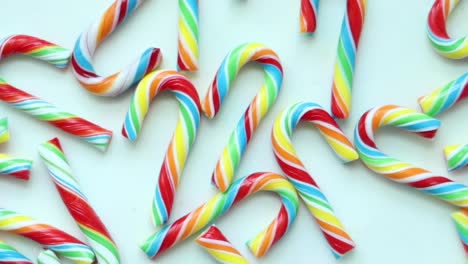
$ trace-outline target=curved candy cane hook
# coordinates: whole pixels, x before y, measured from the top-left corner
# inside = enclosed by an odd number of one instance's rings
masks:
[[[197,134],[200,120],[200,110],[201,108],[197,90],[188,78],[175,71],[167,70],[153,72],[147,75],[139,84],[132,99],[122,130],[122,134],[131,140],[135,140],[139,134],[144,119],[147,113],[151,101],[161,92],[168,90],[174,93],[179,103],[180,110],[178,120],[175,131],[167,150],[161,169],[153,201],[152,212],[153,220],[156,225],[160,225],[166,223],[170,215],[172,208],[176,190],[179,184],[181,174],[183,169],[189,152]]]
[[[468,37],[456,38],[451,38],[447,32],[447,27],[446,23],[450,14],[460,1],[461,0],[435,0],[428,17],[427,33],[433,47],[439,54],[445,57],[453,59],[462,59],[468,57]]]
[[[311,33],[315,32],[317,25],[317,16],[319,5],[319,0],[301,0],[300,19],[300,31],[304,33]]]
[[[8,175],[24,180],[28,180],[30,175],[30,171],[32,166],[32,160],[22,158],[12,157],[8,155],[4,154],[0,154],[0,174],[4,175]],[[9,140],[10,136],[8,125],[8,118],[0,118],[0,143],[3,143]]]
[[[13,247],[8,244],[4,241],[0,240],[0,263],[4,263],[9,264],[7,263],[16,264],[33,264],[33,262],[25,256],[19,252]]]
[[[272,132],[272,143],[275,156],[278,163],[292,184],[298,191],[300,196],[319,225],[322,232],[329,244],[335,257],[340,258],[355,247],[353,240],[347,233],[343,225],[334,212],[328,200],[312,177],[306,170],[304,165],[298,157],[292,142],[291,137],[294,130],[300,121],[306,121],[315,125],[319,130],[329,144],[332,149],[342,161],[349,162],[358,159],[358,155],[355,150],[353,145],[346,137],[337,123],[320,105],[314,103],[302,102],[293,105],[285,109],[276,119]]]
[[[274,103],[281,88],[283,76],[283,71],[281,63],[276,53],[272,50],[261,44],[255,43],[248,43],[239,46],[229,53],[223,61],[218,71],[214,80],[208,90],[201,108],[209,118],[213,118],[218,112],[230,88],[231,84],[241,69],[249,62],[258,62],[263,66],[265,73],[264,78],[265,82],[239,121],[236,128],[232,133],[226,146],[225,147],[213,173],[212,181],[221,191],[225,191],[229,188],[241,158],[252,136],[262,119]]]
[[[418,99],[420,105],[423,112],[431,116],[436,116],[446,111],[456,105],[460,101],[468,96],[468,72],[455,80],[449,83]],[[456,145],[452,145],[445,148],[445,155],[449,171],[453,171],[459,169],[468,165],[468,144],[458,144]]]
[[[9,84],[0,77],[0,99],[15,108],[33,116],[37,119],[47,122],[67,133],[75,136],[91,144],[101,150],[106,150],[110,142],[112,136],[112,132],[94,124],[73,114],[62,111],[51,104],[21,90]],[[0,40],[0,60],[15,54],[23,54],[46,62],[53,65],[58,68],[66,68],[70,54],[68,50],[47,41],[27,35],[14,35]]]
[[[367,0],[348,0],[347,3],[346,13],[343,19],[341,31],[338,46],[337,60],[335,65],[332,89],[332,101],[331,99],[332,112],[334,116],[340,119],[346,119],[349,115],[352,102],[351,97],[356,59],[356,55],[363,26],[366,12]]]
[[[178,0],[179,8],[179,25],[178,48],[177,69],[180,71],[198,71],[199,43],[199,0]]]
[[[460,234],[466,234],[468,230],[468,226],[463,224],[468,221],[468,186],[454,181],[447,177],[434,174],[426,169],[415,166],[392,157],[388,156],[377,148],[374,138],[374,134],[378,128],[386,126],[395,126],[404,130],[415,133],[426,138],[433,138],[435,135],[440,125],[439,121],[427,115],[417,112],[413,110],[392,105],[388,105],[371,109],[362,116],[355,130],[355,143],[359,154],[362,161],[369,169],[394,181],[400,183],[405,184],[422,192],[459,207],[464,208],[463,210],[452,215]],[[462,237],[465,246],[467,241]]]
[[[277,241],[283,237],[296,217],[298,205],[298,198],[293,186],[282,176],[274,173],[263,172],[253,174],[236,180],[227,191],[218,193],[207,202],[190,213],[180,218],[149,237],[140,248],[151,258],[153,258],[206,227],[216,219],[228,211],[231,207],[247,197],[259,191],[272,191],[278,194],[281,198],[282,204],[279,212],[277,216],[268,227],[257,235],[254,239],[250,240],[247,244],[255,256],[260,257],[264,255]]]
[[[220,263],[227,264],[248,264],[248,262],[241,254],[231,243],[224,235],[219,228],[214,225],[212,225],[196,239],[196,242],[202,247],[215,259]]]
[[[131,15],[144,0],[116,0],[104,13],[100,18],[96,21],[84,32],[80,36],[76,42],[72,57],[72,66],[74,74],[82,86],[92,93],[97,95],[106,96],[116,96],[122,93],[135,84],[147,74],[158,67],[162,59],[160,49],[156,48],[149,48],[134,62],[121,71],[112,75],[106,77],[102,77],[97,74],[92,64],[92,57],[98,46],[127,18]]]

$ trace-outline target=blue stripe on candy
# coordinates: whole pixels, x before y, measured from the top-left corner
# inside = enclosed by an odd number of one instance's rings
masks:
[[[427,193],[434,195],[441,195],[451,193],[457,191],[464,191],[462,190],[468,191],[468,190],[467,186],[464,185],[459,183],[451,182],[453,183],[441,185],[443,186],[438,185],[434,188],[424,188],[420,189]]]
[[[189,6],[192,11],[193,9],[193,13],[192,13],[195,17],[198,22],[199,20],[199,13],[198,0],[188,0],[186,1]]]
[[[153,51],[153,49],[151,48],[147,48],[141,56],[138,62],[138,65],[131,85],[133,85],[135,84],[143,78],[150,63],[151,59],[151,55]]]
[[[301,183],[303,182],[292,180],[294,179],[290,179],[295,188],[300,192],[304,193],[304,194],[318,198],[327,203],[329,203],[326,197],[325,196],[319,189],[312,185]]]
[[[159,184],[158,184],[155,190],[154,200],[157,208],[158,213],[159,211],[160,216],[164,223],[168,218],[168,212],[165,204],[161,195],[161,193],[162,192],[158,191]]]
[[[352,38],[350,26],[348,22],[348,15],[346,14],[343,21],[342,26],[341,38],[343,46],[345,50],[347,58],[348,58],[351,65],[352,66],[356,65],[355,64],[355,44],[353,39]]]
[[[125,130],[127,134],[129,139],[133,141],[136,140],[137,136],[137,133],[135,128],[133,125],[131,118],[131,111],[129,111],[126,116],[124,124],[125,124]]]
[[[200,122],[200,113],[198,108],[195,102],[186,94],[177,91],[173,92],[176,94],[177,99],[181,101],[189,110],[193,118],[194,118],[195,126],[198,127]]]
[[[80,35],[80,36],[77,41],[76,40],[75,47],[73,52],[73,56],[80,66],[82,68],[89,72],[95,72],[94,68],[92,64],[83,54],[83,52],[80,46],[82,35]]]

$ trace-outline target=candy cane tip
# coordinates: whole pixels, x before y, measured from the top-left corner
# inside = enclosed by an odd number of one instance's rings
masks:
[[[16,172],[9,174],[12,176],[18,179],[28,181],[30,178],[30,171],[28,170],[24,170],[22,171]],[[29,164],[32,164],[32,161],[30,161],[31,163]]]
[[[44,145],[46,144],[49,143],[55,146],[61,150],[59,151],[63,151],[60,141],[56,136],[55,138],[53,138],[49,140],[45,143],[42,144]]]

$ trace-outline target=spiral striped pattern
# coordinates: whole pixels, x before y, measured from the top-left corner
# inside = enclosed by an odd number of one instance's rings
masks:
[[[237,76],[242,67],[251,62],[257,62],[262,65],[265,73],[263,85],[239,121],[236,128],[231,134],[227,144],[224,149],[213,173],[212,182],[222,191],[226,191],[229,187],[233,179],[235,172],[239,165],[240,160],[255,131],[263,118],[275,101],[281,88],[283,76],[283,71],[281,63],[276,53],[272,50],[261,44],[255,43],[247,43],[236,48],[227,55],[219,68],[214,80],[208,90],[202,105],[202,109],[207,117],[212,118],[218,113],[222,103],[226,96],[233,81]]]
[[[93,252],[87,245],[70,235],[56,228],[38,221],[28,216],[16,213],[12,211],[2,208],[0,208],[0,231],[5,231],[28,238],[54,251],[64,257],[76,263],[83,264],[90,264],[94,262],[95,257]]]
[[[464,249],[468,254],[468,211],[465,209],[458,212],[452,214],[452,220],[453,218],[458,233],[462,243]]]
[[[139,84],[132,99],[122,130],[122,134],[127,138],[133,141],[137,139],[150,104],[153,99],[161,92],[168,90],[174,93],[178,101],[180,110],[178,120],[175,131],[167,150],[160,172],[152,205],[152,214],[155,225],[160,225],[166,223],[170,215],[172,208],[176,190],[179,184],[181,174],[192,145],[196,137],[200,121],[200,102],[197,90],[188,78],[175,71],[167,70],[153,72],[147,75]]]
[[[342,24],[341,32],[338,45],[337,54],[337,60],[335,65],[332,89],[332,98],[331,102],[332,112],[334,116],[340,119],[345,119],[349,116],[352,102],[351,97],[356,59],[356,55],[362,30],[363,28],[366,11],[367,0],[348,0],[345,15]]]
[[[74,219],[81,230],[88,240],[91,247],[95,251],[98,262],[104,264],[116,264],[120,263],[120,258],[117,247],[104,224],[89,203],[86,197],[82,192],[77,180],[73,175],[72,170],[57,138],[55,138],[40,145],[38,151],[63,201],[69,212]]]
[[[301,32],[306,33],[311,33],[315,32],[317,25],[317,14],[319,6],[319,0],[301,0],[300,21],[300,28]]]
[[[24,180],[28,180],[30,176],[30,172],[32,167],[32,160],[10,156],[6,154],[0,154],[0,175],[7,175],[15,177]],[[9,140],[10,136],[8,125],[8,118],[0,118],[0,143],[4,143]]]
[[[38,264],[60,264],[60,262],[58,258],[54,252],[50,250],[43,250],[39,255],[37,260]]]
[[[447,21],[450,14],[461,0],[435,0],[428,17],[427,33],[433,47],[439,54],[445,57],[453,59],[462,59],[468,57],[468,38],[467,36],[460,38],[451,38],[447,31]]]
[[[423,96],[418,99],[420,105],[423,112],[431,116],[436,116],[446,111],[456,105],[460,101],[468,96],[468,72],[458,78],[435,90],[427,95]],[[445,158],[446,158],[449,171],[453,171],[462,168],[468,164],[468,144],[458,144],[456,145],[445,147]]]
[[[210,223],[225,213],[233,206],[245,198],[259,191],[269,191],[276,192],[281,198],[282,204],[279,212],[277,216],[268,227],[258,234],[254,239],[250,240],[247,244],[255,256],[259,257],[264,255],[277,241],[283,237],[296,217],[298,205],[298,198],[293,186],[282,176],[274,173],[263,172],[261,173],[255,173],[237,180],[233,183],[227,192],[219,193],[213,197],[207,202],[190,213],[180,218],[149,237],[141,248],[150,258],[154,258],[165,251],[194,234],[210,225]]]
[[[71,61],[73,71],[75,76],[82,86],[92,93],[101,96],[117,96],[135,84],[147,74],[158,67],[162,59],[160,49],[156,48],[149,48],[143,52],[138,59],[121,71],[106,77],[99,76],[96,72],[92,63],[92,58],[97,48],[125,19],[131,15],[144,0],[116,0],[104,13],[98,20],[91,24],[89,28],[79,36],[74,49]]]
[[[39,120],[47,122],[67,133],[75,136],[91,144],[101,150],[106,150],[110,142],[112,136],[112,132],[94,124],[73,114],[62,111],[51,104],[21,90],[9,84],[0,77],[0,100],[19,110],[31,115]],[[0,60],[14,54],[23,54],[37,59],[42,60],[59,68],[66,68],[69,57],[69,51],[61,47],[41,39],[24,35],[13,35],[0,41]]]
[[[177,69],[180,71],[198,71],[199,43],[199,0],[178,0],[179,8],[179,25],[178,48]]]
[[[20,253],[13,247],[8,244],[4,241],[0,240],[0,263],[7,264],[32,264],[34,263],[25,256]]]
[[[334,255],[337,259],[353,249],[355,245],[352,239],[345,230],[344,226],[335,214],[333,209],[328,200],[310,174],[306,170],[304,165],[298,157],[291,139],[294,130],[300,121],[310,122],[316,126],[339,158],[345,162],[349,162],[358,159],[358,155],[355,150],[354,147],[344,134],[340,127],[330,114],[318,104],[307,102],[299,102],[285,109],[276,119],[272,133],[272,143],[275,156],[278,163],[290,181],[297,190],[311,213],[314,216],[330,246]]]
[[[10,135],[8,127],[8,119],[5,117],[1,118],[0,119],[0,144],[9,141],[10,137]]]
[[[218,262],[224,264],[248,264],[248,262],[241,254],[229,241],[223,234],[219,228],[214,225],[212,225],[196,239],[196,242],[202,247]]]

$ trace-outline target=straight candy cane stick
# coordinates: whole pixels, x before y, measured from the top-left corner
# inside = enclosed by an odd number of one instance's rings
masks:
[[[217,194],[207,202],[190,213],[180,218],[149,237],[140,248],[151,258],[154,258],[165,251],[210,225],[210,223],[228,211],[235,204],[259,191],[271,191],[277,193],[281,198],[282,204],[279,213],[269,226],[248,242],[246,243],[255,256],[260,257],[264,255],[274,244],[284,236],[296,217],[298,205],[298,198],[293,186],[282,176],[278,174],[265,172],[250,174],[252,175],[236,180],[226,192]]]
[[[317,14],[319,6],[319,0],[301,0],[300,21],[300,28],[301,32],[306,33],[311,33],[315,32],[317,25]]]
[[[334,256],[338,259],[350,251],[355,248],[355,243],[346,231],[343,225],[336,215],[330,203],[313,178],[307,171],[304,165],[298,157],[291,140],[292,134],[297,125],[302,121],[314,124],[327,141],[332,149],[343,162],[349,162],[358,159],[358,155],[355,150],[354,147],[344,134],[340,127],[330,114],[318,104],[307,102],[299,102],[285,109],[276,119],[272,132],[272,143],[275,156],[278,163],[292,184],[298,191],[300,196],[319,225],[332,250]]]
[[[202,109],[207,117],[212,118],[217,114],[224,100],[228,93],[232,83],[237,76],[240,70],[247,64],[251,62],[256,62],[263,66],[264,72],[264,83],[257,94],[240,119],[235,130],[231,134],[227,144],[224,149],[213,173],[212,181],[218,189],[224,192],[228,189],[233,180],[235,172],[239,165],[241,158],[245,151],[248,144],[262,119],[276,100],[281,88],[283,77],[283,71],[281,63],[276,53],[272,50],[261,44],[255,43],[249,43],[238,46],[226,56],[217,72],[214,80],[206,93],[205,98],[202,104]]]
[[[81,230],[88,240],[92,249],[96,252],[96,257],[99,263],[112,264],[120,264],[120,258],[117,247],[104,224],[91,206],[85,195],[82,192],[77,179],[73,176],[71,168],[65,155],[58,139],[55,138],[40,145],[39,149],[39,153],[63,201],[69,212],[74,219]]]
[[[99,76],[96,72],[92,62],[92,58],[98,46],[122,23],[133,13],[144,0],[116,0],[104,13],[98,20],[91,24],[89,28],[79,36],[74,49],[72,57],[72,66],[74,74],[82,86],[92,93],[101,96],[116,96],[122,93],[137,83],[147,74],[158,67],[162,59],[160,49],[156,48],[149,48],[135,61],[121,71],[106,77]]]

